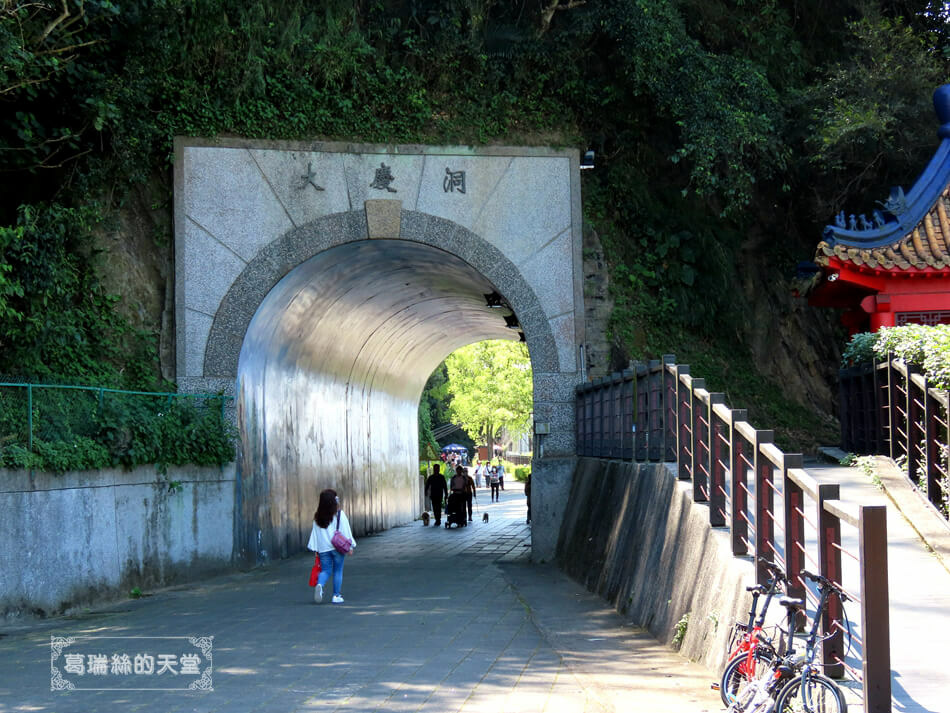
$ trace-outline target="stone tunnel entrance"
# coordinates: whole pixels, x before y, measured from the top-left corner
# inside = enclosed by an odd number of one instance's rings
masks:
[[[532,481],[533,547],[537,559],[551,559],[574,461],[574,385],[583,379],[583,307],[580,268],[580,206],[577,152],[498,148],[477,153],[469,149],[291,145],[233,142],[227,146],[183,139],[176,143],[176,305],[179,390],[223,390],[234,395],[239,439],[235,524],[235,558],[248,564],[304,550],[318,493],[327,486],[339,490],[357,535],[409,522],[419,515],[417,408],[424,384],[432,370],[454,349],[484,339],[525,339],[534,371],[536,445]]]

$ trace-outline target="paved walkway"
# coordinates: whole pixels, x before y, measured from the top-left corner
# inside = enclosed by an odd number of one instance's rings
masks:
[[[841,499],[862,504],[887,504],[891,657],[893,710],[903,713],[933,713],[950,710],[950,676],[945,659],[950,628],[950,574],[943,564],[928,548],[891,500],[860,468],[807,464],[808,472],[822,482],[838,482],[841,486]],[[842,558],[846,588],[859,594],[856,566],[846,558]],[[842,526],[842,545],[847,550],[857,552],[856,529]],[[860,710],[849,700],[849,710]]]
[[[167,590],[81,615],[44,621],[22,630],[0,630],[0,712],[169,712],[286,713],[296,711],[368,712],[373,711],[610,713],[629,710],[693,713],[722,710],[716,693],[708,689],[716,675],[677,656],[645,634],[626,625],[611,608],[551,567],[529,564],[524,494],[514,483],[494,505],[482,489],[480,509],[471,527],[448,530],[414,524],[360,539],[355,555],[347,559],[343,588],[346,604],[315,606],[306,580],[313,558],[304,555],[258,569]],[[213,691],[51,691],[51,636],[151,637],[213,636]],[[111,650],[133,654],[137,639],[111,640]],[[110,681],[145,679],[140,674]],[[489,523],[480,520],[487,510]]]

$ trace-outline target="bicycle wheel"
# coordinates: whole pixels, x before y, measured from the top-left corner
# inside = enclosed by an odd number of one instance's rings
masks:
[[[753,672],[747,671],[747,654],[741,653],[730,660],[725,667],[720,682],[720,693],[723,704],[728,707],[735,701],[738,695],[747,685],[771,672],[771,664],[773,657],[773,653],[769,647],[758,647],[754,655],[755,663]]]
[[[806,701],[802,700],[803,689],[802,682],[802,676],[797,676],[788,682],[781,690],[776,698],[775,713],[847,713],[847,705],[841,690],[832,680],[822,675],[814,673],[809,675],[805,684]]]

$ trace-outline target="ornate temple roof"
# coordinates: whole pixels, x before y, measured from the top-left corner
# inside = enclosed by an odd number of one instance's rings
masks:
[[[842,261],[876,270],[897,271],[912,271],[932,269],[941,270],[950,270],[950,187],[945,185],[942,192],[938,195],[931,208],[910,231],[902,234],[895,242],[876,247],[870,247],[841,240],[823,240],[818,244],[814,261],[819,265],[828,266],[833,256]]]
[[[816,250],[815,263],[827,267],[833,258],[875,271],[917,271],[950,270],[950,150],[950,85],[944,85],[934,92],[934,105],[940,125],[938,132],[941,142],[929,164],[910,190],[905,194],[902,188],[893,188],[887,201],[877,201],[881,209],[873,211],[870,220],[864,215],[836,216],[835,224],[826,226]]]

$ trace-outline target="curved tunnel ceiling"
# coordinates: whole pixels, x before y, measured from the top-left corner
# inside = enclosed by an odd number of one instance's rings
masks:
[[[318,493],[329,486],[340,494],[356,534],[381,530],[410,520],[418,514],[422,495],[418,480],[418,402],[426,380],[436,366],[456,348],[481,339],[518,339],[518,332],[508,327],[504,316],[511,311],[490,308],[485,295],[495,292],[494,286],[468,263],[438,248],[407,241],[377,239],[342,244],[315,255],[282,278],[261,303],[245,335],[238,366],[238,418],[241,437],[241,521],[256,524],[240,531],[243,550],[291,553],[304,548]]]
[[[466,262],[437,248],[401,240],[369,240],[340,245],[314,256],[284,277],[261,304],[248,329],[240,357],[241,373],[263,366],[262,361],[284,373],[300,371],[325,374],[337,383],[344,382],[363,389],[382,390],[403,398],[417,398],[432,370],[450,353],[463,345],[485,339],[518,339],[518,332],[508,327],[504,318],[512,312],[488,307],[485,296],[496,288]]]

